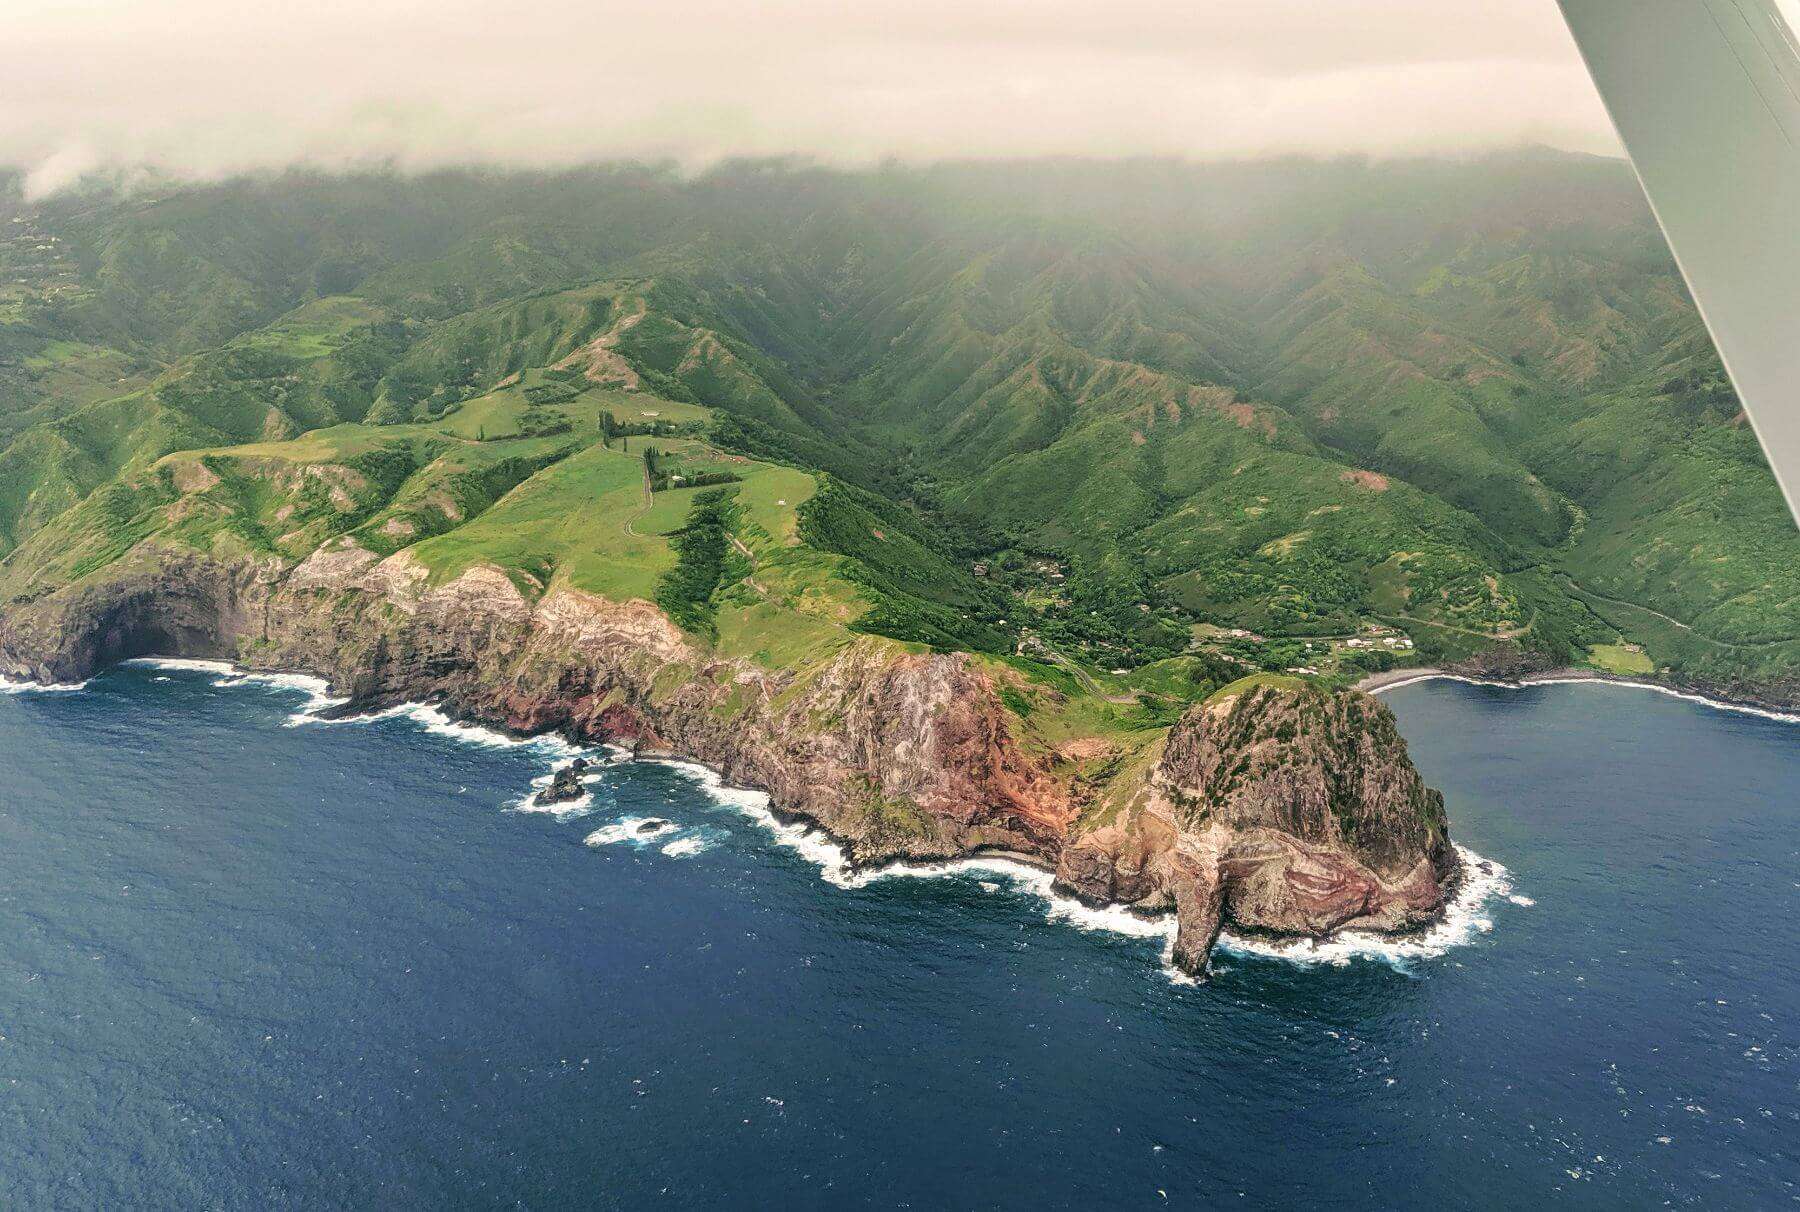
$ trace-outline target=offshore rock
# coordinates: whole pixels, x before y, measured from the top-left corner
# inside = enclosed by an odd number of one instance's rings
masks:
[[[555,771],[551,783],[535,795],[534,802],[537,806],[547,807],[581,800],[586,794],[582,778],[591,765],[585,758],[578,756]]]

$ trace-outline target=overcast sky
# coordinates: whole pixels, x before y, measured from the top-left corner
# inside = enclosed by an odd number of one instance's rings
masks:
[[[26,166],[39,193],[93,168],[142,164],[203,176],[303,162],[332,167],[386,161],[417,168],[449,163],[560,164],[614,157],[673,158],[693,168],[730,155],[799,154],[833,162],[980,156],[1156,154],[1210,159],[1283,152],[1380,154],[1467,150],[1531,141],[1614,154],[1618,148],[1552,0],[646,0],[291,0],[0,0],[0,161]]]

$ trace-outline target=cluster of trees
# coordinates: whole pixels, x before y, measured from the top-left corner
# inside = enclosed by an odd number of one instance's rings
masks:
[[[799,508],[800,537],[811,547],[847,557],[842,573],[859,586],[872,607],[852,625],[854,629],[949,649],[999,653],[1013,651],[1016,616],[1009,615],[1015,604],[999,585],[972,575],[969,549],[960,545],[958,528],[935,525],[937,518],[825,475],[817,492]]]
[[[569,419],[557,413],[533,406],[527,408],[521,415],[518,422],[518,436],[552,436],[570,432],[573,426]]]
[[[720,488],[696,496],[685,527],[670,539],[677,556],[677,564],[661,578],[656,594],[657,604],[681,627],[716,639],[717,594],[751,574],[748,561],[729,543],[742,512],[732,492]]]
[[[665,461],[666,455],[652,444],[643,449],[642,456],[651,491],[658,492],[674,488],[690,488],[739,483],[742,477],[733,472],[720,468],[696,469]]]
[[[524,387],[522,394],[530,405],[550,405],[569,401],[581,394],[582,388],[570,383],[555,381]]]
[[[1667,397],[1693,416],[1727,419],[1735,415],[1742,406],[1720,363],[1712,360],[1709,364],[1690,367],[1683,373],[1670,377],[1659,388],[1659,394]]]
[[[598,426],[603,445],[609,447],[615,438],[621,441],[621,449],[629,451],[629,437],[636,436],[674,437],[702,432],[705,426],[698,424],[683,424],[656,419],[633,422],[620,422],[610,410],[602,410],[599,417]]]
[[[1188,647],[1192,620],[1142,569],[1115,549],[1092,556],[1068,556],[1022,542],[997,551],[982,561],[992,584],[1015,599],[1009,613],[1057,649],[1100,667],[1135,667],[1181,654]],[[1046,571],[1067,566],[1067,577]]]

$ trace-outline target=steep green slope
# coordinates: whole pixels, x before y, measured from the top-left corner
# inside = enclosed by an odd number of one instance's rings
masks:
[[[1113,697],[1212,685],[1236,664],[1345,674],[1384,663],[1520,646],[1555,662],[1599,658],[1724,678],[1785,676],[1800,651],[1800,543],[1628,171],[1616,162],[1532,153],[1473,161],[950,165],[862,174],[738,164],[692,180],[634,167],[560,174],[312,175],[4,203],[0,265],[0,579],[18,588],[91,573],[149,532],[200,546],[224,541],[293,559],[343,535],[381,555],[409,548],[436,574],[491,561],[527,585],[566,575],[608,591],[650,596],[683,558],[708,597],[688,614],[720,643],[791,653],[774,632],[873,631],[902,640],[1004,655],[1054,683],[1071,665]],[[629,535],[610,520],[631,498],[645,444],[736,484],[705,525],[771,554],[729,585],[717,542],[674,542],[702,490],[661,491]]]

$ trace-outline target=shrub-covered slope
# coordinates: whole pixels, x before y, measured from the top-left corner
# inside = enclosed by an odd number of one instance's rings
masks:
[[[712,588],[687,614],[716,637],[786,660],[773,620],[991,654],[1049,684],[1079,672],[1084,695],[1157,702],[1204,693],[1235,667],[1350,673],[1386,662],[1518,647],[1549,661],[1628,662],[1714,680],[1783,678],[1800,658],[1800,542],[1628,170],[1612,162],[1533,152],[1472,162],[959,165],[862,173],[735,165],[692,180],[633,167],[550,174],[310,175],[0,203],[0,582],[22,593],[97,571],[146,535],[302,557],[321,543],[347,541],[384,555],[411,546],[428,568],[495,562],[526,587],[563,577],[652,598],[689,551],[719,555],[681,583]],[[668,539],[686,524],[697,478],[723,482],[734,539],[767,555],[741,567],[706,542]],[[672,460],[646,502],[645,446]]]

